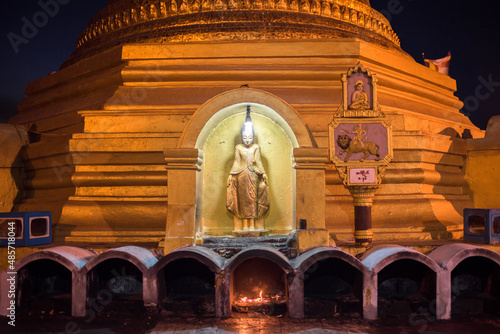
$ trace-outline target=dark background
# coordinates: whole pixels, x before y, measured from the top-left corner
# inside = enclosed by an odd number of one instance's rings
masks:
[[[466,103],[462,111],[477,126],[485,130],[489,117],[500,114],[500,32],[500,0],[371,0],[371,5],[388,17],[393,28],[401,40],[401,47],[419,63],[423,63],[422,52],[429,59],[443,58],[450,51],[452,55],[450,76],[457,80],[457,96]],[[25,86],[30,82],[57,70],[72,52],[79,34],[83,31],[91,17],[106,5],[107,0],[58,0],[67,4],[60,4],[57,14],[50,18],[26,44],[21,44],[16,54],[8,38],[9,32],[22,36],[23,16],[33,23],[33,16],[41,10],[38,0],[14,0],[2,3],[0,43],[1,48],[0,59],[2,65],[0,79],[0,122],[6,122],[16,111],[16,106],[23,98]],[[40,0],[46,2],[53,0]]]
[[[418,62],[423,64],[422,52],[428,59],[436,59],[445,57],[450,50],[452,56],[450,70],[450,76],[457,81],[457,90],[456,95],[465,103],[462,111],[477,126],[484,130],[490,117],[500,114],[500,36],[500,0],[370,0],[372,7],[386,15],[400,40],[402,49],[408,53]],[[483,82],[490,82],[487,89]],[[393,3],[400,4],[395,7]],[[491,81],[497,85],[491,85]]]

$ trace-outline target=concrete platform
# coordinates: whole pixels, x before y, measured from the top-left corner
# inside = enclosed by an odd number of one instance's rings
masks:
[[[119,319],[111,318],[106,321],[97,320],[90,322],[70,322],[80,334],[94,333],[105,334],[125,333],[142,334],[231,334],[235,333],[258,334],[298,333],[309,334],[352,334],[356,333],[379,334],[426,333],[450,333],[473,334],[477,333],[479,328],[483,334],[496,333],[500,332],[500,319],[485,318],[478,316],[473,318],[448,321],[437,321],[433,319],[420,318],[412,322],[408,319],[385,321],[367,321],[359,319],[340,320],[336,319],[297,319],[262,317],[254,318],[204,319],[191,318],[187,319],[172,318],[143,323],[123,317]],[[32,326],[33,322],[18,321],[16,328],[16,333],[64,333],[67,325],[72,319],[57,319],[53,316],[48,315],[43,319],[36,320],[36,326]],[[0,328],[5,328],[4,323],[0,321]]]

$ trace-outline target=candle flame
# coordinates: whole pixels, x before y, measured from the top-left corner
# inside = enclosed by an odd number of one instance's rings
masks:
[[[247,296],[243,297],[241,297],[239,301],[243,303],[250,303],[248,304],[257,303],[262,303],[264,300],[263,296],[263,292],[262,289],[259,293],[259,297],[255,298],[248,298]]]

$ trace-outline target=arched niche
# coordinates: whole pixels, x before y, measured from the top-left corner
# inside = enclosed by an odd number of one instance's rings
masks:
[[[200,193],[198,198],[200,231],[206,234],[217,235],[230,235],[234,228],[233,215],[226,209],[226,197],[227,181],[234,159],[234,149],[236,145],[241,143],[241,131],[245,121],[247,105],[251,107],[251,116],[254,127],[254,140],[261,148],[261,158],[268,177],[270,196],[270,209],[264,217],[264,227],[272,234],[278,234],[287,233],[294,228],[295,214],[294,200],[295,188],[295,171],[293,167],[293,148],[298,146],[297,140],[290,126],[273,109],[261,104],[248,102],[235,104],[222,109],[209,120],[200,135],[195,147],[203,151],[203,160],[202,171],[198,174],[197,188]]]
[[[278,123],[290,138],[296,138],[293,142],[293,147],[316,147],[311,135],[301,117],[289,104],[272,94],[261,90],[245,88],[238,89],[227,91],[214,97],[202,105],[196,112],[190,120],[182,134],[177,146],[177,148],[199,148],[206,140],[214,127],[221,121],[230,115],[228,107],[239,104],[245,105],[249,103],[258,105],[267,106],[268,110],[262,110],[263,114]]]
[[[164,154],[168,176],[168,207],[164,251],[167,253],[181,246],[201,241],[194,236],[204,232],[221,235],[229,233],[234,226],[231,216],[226,211],[226,194],[227,180],[234,155],[234,147],[239,137],[247,105],[251,105],[252,117],[256,123],[256,134],[259,145],[263,146],[262,153],[265,167],[270,179],[271,191],[275,192],[271,202],[271,208],[266,219],[265,228],[270,229],[270,234],[278,234],[292,230],[296,227],[298,218],[308,219],[309,228],[324,229],[325,225],[324,220],[325,213],[324,174],[328,153],[326,148],[318,148],[300,115],[288,104],[274,95],[264,91],[246,88],[241,88],[222,93],[209,100],[195,112],[186,126],[175,148],[164,148]],[[279,188],[292,190],[287,194]],[[207,174],[210,170],[218,175]],[[207,222],[204,228],[204,215]],[[217,193],[211,192],[216,187]],[[287,184],[287,189],[281,184]]]

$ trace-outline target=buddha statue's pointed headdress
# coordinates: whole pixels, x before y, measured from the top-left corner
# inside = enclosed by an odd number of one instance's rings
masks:
[[[251,110],[250,111],[250,106],[247,106],[246,118],[245,121],[242,131],[242,133],[245,132],[252,132],[253,134],[253,125],[250,114]]]

